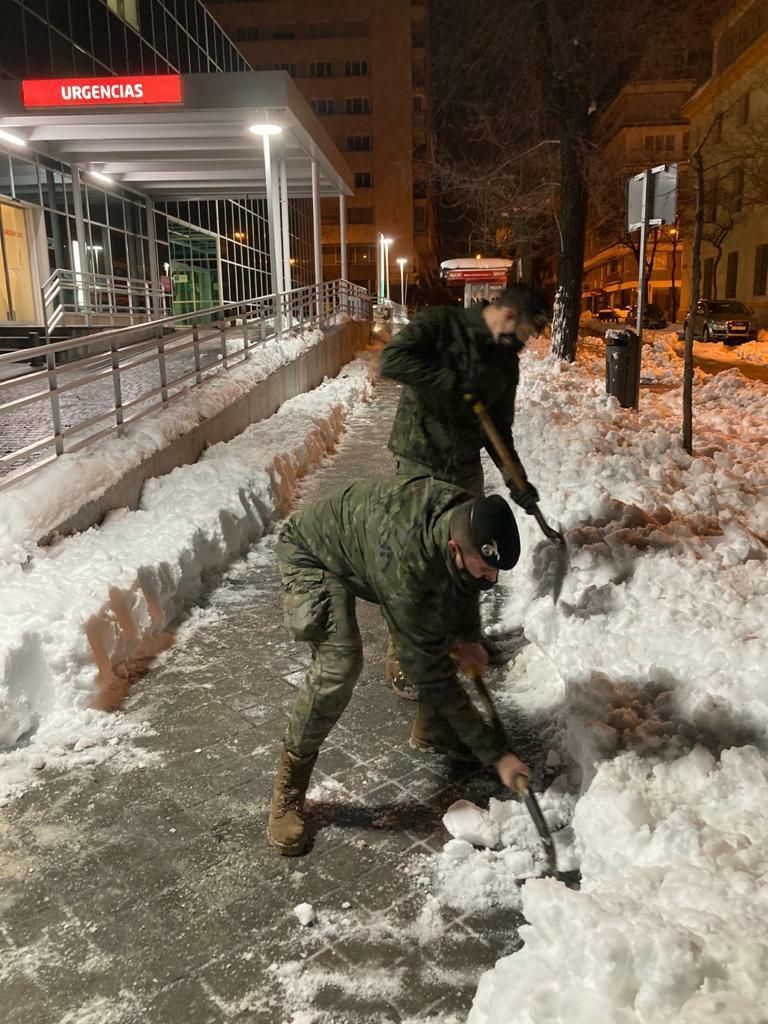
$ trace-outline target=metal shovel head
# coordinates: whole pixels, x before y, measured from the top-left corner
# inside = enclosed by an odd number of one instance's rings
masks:
[[[537,598],[551,595],[554,603],[558,601],[568,569],[568,552],[564,538],[560,534],[560,540],[545,539],[539,543],[533,553],[533,570],[537,580],[536,593]]]

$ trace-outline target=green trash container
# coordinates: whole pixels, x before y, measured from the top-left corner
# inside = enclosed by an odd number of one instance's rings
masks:
[[[627,408],[635,405],[640,373],[641,341],[637,334],[629,329],[606,331],[606,393],[617,398],[621,406]]]

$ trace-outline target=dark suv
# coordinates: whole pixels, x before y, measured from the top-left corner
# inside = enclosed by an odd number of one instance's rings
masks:
[[[664,329],[667,325],[667,321],[661,309],[658,305],[651,303],[647,303],[644,309],[643,320],[643,327],[651,329]],[[627,324],[630,328],[637,323],[637,305],[633,304],[629,309],[627,316]]]
[[[696,339],[700,338],[705,342],[723,342],[729,344],[739,344],[749,340],[757,340],[758,325],[751,310],[745,304],[729,298],[729,300],[702,300],[698,302],[693,322],[694,326],[693,333]]]

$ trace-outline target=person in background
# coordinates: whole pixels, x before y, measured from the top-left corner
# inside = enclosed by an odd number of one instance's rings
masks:
[[[436,307],[420,314],[392,338],[381,353],[380,374],[404,385],[388,442],[396,461],[396,474],[408,477],[426,475],[456,485],[475,495],[482,495],[484,484],[480,452],[485,448],[497,465],[498,457],[484,434],[483,427],[464,396],[470,393],[482,401],[516,462],[525,485],[519,490],[510,486],[511,498],[529,514],[540,499],[536,487],[529,481],[514,447],[512,432],[519,372],[519,352],[530,337],[541,332],[549,321],[545,296],[522,282],[505,288],[492,303],[467,309],[454,306]],[[416,691],[402,668],[395,645],[390,637],[385,668],[386,681],[401,698],[416,699]]]

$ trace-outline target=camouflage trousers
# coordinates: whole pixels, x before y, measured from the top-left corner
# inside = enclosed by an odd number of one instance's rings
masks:
[[[299,566],[280,560],[279,568],[285,590],[284,605],[284,619],[295,640],[308,642],[312,655],[312,664],[300,688],[291,712],[285,736],[285,745],[290,752],[300,757],[316,753],[348,704],[363,665],[362,642],[355,611],[355,597],[349,593],[335,576],[318,567]]]
[[[459,478],[450,473],[439,473],[429,466],[407,459],[397,454],[395,463],[396,467],[395,475],[399,477],[431,476],[435,478],[455,485],[462,488],[475,497],[482,497],[484,492],[484,479],[482,466],[479,466],[477,472],[468,477]]]

